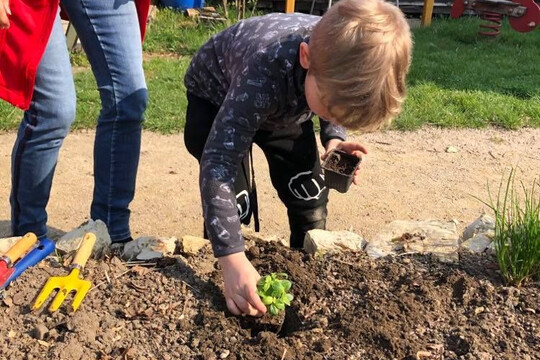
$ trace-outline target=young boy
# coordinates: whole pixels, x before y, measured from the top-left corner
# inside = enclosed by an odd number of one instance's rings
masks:
[[[350,129],[373,130],[389,122],[400,110],[405,94],[405,77],[409,67],[412,43],[409,28],[403,14],[394,6],[381,0],[341,0],[322,17],[299,14],[271,14],[242,21],[214,36],[195,55],[185,76],[188,102],[185,141],[188,151],[200,161],[200,186],[206,230],[223,271],[225,300],[232,314],[261,315],[267,310],[255,292],[259,275],[246,257],[240,225],[241,221],[249,220],[250,210],[244,165],[253,142],[261,147],[268,161],[272,183],[288,210],[292,248],[302,247],[306,230],[325,227],[328,192],[324,182],[311,118],[316,114],[321,120],[321,140],[326,152],[336,147],[359,156],[368,152],[361,144],[345,141],[345,127]]]

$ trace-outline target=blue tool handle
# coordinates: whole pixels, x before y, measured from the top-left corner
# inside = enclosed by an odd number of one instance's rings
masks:
[[[35,265],[41,261],[55,250],[55,243],[51,240],[47,238],[43,238],[39,243],[39,245],[31,251],[14,265],[14,271],[8,280],[3,284],[2,288],[6,287],[27,269]]]

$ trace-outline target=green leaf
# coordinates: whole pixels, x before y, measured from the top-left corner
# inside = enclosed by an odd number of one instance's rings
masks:
[[[261,295],[261,299],[264,305],[268,305],[272,304],[275,300],[276,299],[270,296]]]
[[[285,291],[289,291],[292,286],[292,283],[288,280],[281,280],[281,283],[284,288]]]
[[[278,315],[279,311],[284,310],[286,306],[290,306],[293,296],[287,292],[292,286],[292,282],[285,279],[289,276],[284,273],[270,273],[272,274],[266,275],[259,280],[257,284],[257,293],[260,297],[263,304],[267,306],[269,312],[273,315]]]
[[[280,302],[284,303],[285,305],[289,306],[292,299],[289,298],[289,296],[292,297],[292,295],[284,293],[280,299]]]
[[[280,297],[281,295],[285,290],[281,282],[274,282],[272,285],[272,294],[277,297]]]
[[[262,288],[264,292],[267,292],[270,288],[272,284],[272,281],[270,277],[266,276]]]

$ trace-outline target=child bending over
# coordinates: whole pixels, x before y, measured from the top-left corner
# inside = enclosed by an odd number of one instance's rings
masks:
[[[256,293],[256,285],[260,276],[246,257],[240,222],[249,222],[254,198],[250,196],[251,186],[245,165],[253,142],[262,149],[267,159],[272,183],[288,211],[291,248],[302,248],[305,234],[310,229],[324,229],[327,215],[328,190],[324,183],[312,120],[313,115],[318,115],[321,124],[320,139],[326,151],[322,158],[334,147],[360,157],[368,151],[359,143],[346,141],[345,128],[356,130],[374,130],[390,122],[400,111],[405,95],[405,78],[409,68],[412,43],[408,24],[398,8],[381,0],[340,0],[321,17],[301,14],[272,14],[243,20],[214,36],[195,53],[185,76],[188,104],[184,137],[187,149],[200,163],[200,187],[206,231],[222,269],[224,278],[224,293],[228,309],[234,314],[262,315],[266,310]],[[353,182],[358,183],[358,171]]]

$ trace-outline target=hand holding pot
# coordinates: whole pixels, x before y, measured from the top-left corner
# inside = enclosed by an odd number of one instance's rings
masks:
[[[222,268],[224,280],[224,293],[228,309],[235,315],[240,315],[244,314],[252,316],[261,316],[266,312],[266,308],[257,294],[257,283],[260,278],[260,276],[243,252],[222,256],[218,260]]]
[[[9,0],[0,0],[0,29],[8,29],[10,25],[8,15],[11,15],[11,13],[9,5]]]
[[[356,156],[361,159],[363,155],[369,154],[366,147],[357,142],[347,141],[343,141],[339,139],[332,139],[327,142],[326,147],[326,151],[321,157],[322,160],[325,160],[329,152],[333,149],[337,149]],[[353,182],[356,185],[358,185],[360,180],[360,166],[355,170]]]

